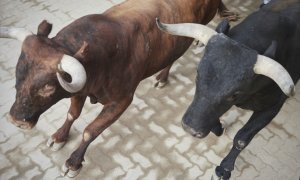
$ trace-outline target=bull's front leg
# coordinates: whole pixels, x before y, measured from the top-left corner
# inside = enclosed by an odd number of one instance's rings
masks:
[[[251,117],[245,125],[238,132],[234,137],[233,146],[231,150],[227,156],[223,159],[220,165],[216,169],[216,175],[221,178],[219,179],[225,180],[229,179],[231,175],[231,172],[234,168],[234,166],[236,159],[240,153],[250,142],[256,134],[268,124],[272,121],[273,118],[277,115],[285,101],[286,97],[282,97],[280,101],[274,106],[270,108],[263,111],[255,112],[253,113]]]
[[[64,123],[49,139],[46,146],[51,147],[51,150],[56,151],[60,149],[64,146],[67,141],[69,133],[71,127],[74,122],[80,115],[86,99],[86,96],[75,96],[71,98],[71,105],[68,111],[67,118]]]
[[[104,105],[104,106],[101,112],[95,120],[85,128],[82,140],[79,146],[71,155],[62,168],[62,175],[64,176],[66,175],[70,177],[74,177],[79,174],[81,167],[82,169],[82,163],[84,160],[84,155],[90,143],[100,134],[108,127],[119,118],[120,115],[125,111],[132,101],[132,97],[127,97],[120,101],[116,102],[112,102],[108,104]]]

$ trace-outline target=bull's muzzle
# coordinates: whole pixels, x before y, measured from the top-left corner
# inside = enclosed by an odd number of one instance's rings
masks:
[[[24,119],[22,120],[18,120],[13,117],[14,116],[9,115],[8,118],[11,123],[20,128],[25,130],[29,130],[33,128],[35,125],[35,124],[29,122]]]
[[[182,125],[183,129],[194,137],[199,138],[203,138],[207,136],[209,134],[210,130],[205,130],[197,131],[193,128],[187,125],[182,121]]]

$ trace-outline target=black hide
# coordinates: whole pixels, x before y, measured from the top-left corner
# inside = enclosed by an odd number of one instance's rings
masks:
[[[211,129],[217,125],[219,121],[219,117],[224,113],[232,106],[234,102],[232,98],[239,92],[244,91],[241,88],[249,85],[255,76],[253,68],[257,58],[257,52],[243,45],[232,40],[222,33],[211,38],[206,47],[203,58],[198,67],[198,72],[196,82],[196,90],[194,99],[184,116],[183,120],[183,124],[194,129],[194,131],[203,133],[203,137],[208,134]]]
[[[276,83],[269,78],[261,75],[254,74],[253,68],[258,54],[263,54],[273,59],[282,65],[288,72],[296,84],[300,76],[300,0],[272,0],[257,11],[248,16],[244,21],[228,31],[229,26],[226,22],[222,22],[218,27],[216,31],[227,34],[219,34],[212,37],[208,43],[201,62],[199,63],[196,82],[196,92],[192,103],[184,115],[182,123],[184,129],[194,136],[201,138],[206,136],[210,131],[220,136],[223,130],[218,118],[222,115],[233,105],[246,109],[253,110],[253,114],[247,122],[237,133],[234,138],[231,150],[216,169],[216,174],[223,180],[230,178],[231,172],[234,168],[235,161],[240,152],[246,147],[258,132],[271,122],[280,110],[284,103],[287,97],[281,90]]]

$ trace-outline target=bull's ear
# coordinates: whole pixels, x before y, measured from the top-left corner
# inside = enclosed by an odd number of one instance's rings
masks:
[[[39,24],[37,34],[39,36],[43,36],[48,37],[48,36],[50,33],[52,29],[52,24],[49,23],[45,20],[44,20]]]
[[[216,28],[216,32],[226,34],[224,35],[228,34],[228,33],[230,29],[230,25],[228,20],[226,19],[225,19],[221,21]]]
[[[277,42],[276,41],[272,41],[271,45],[267,48],[263,55],[268,57],[272,59],[276,59],[275,58],[277,47]]]
[[[76,53],[74,56],[76,59],[84,59],[86,56],[88,52],[89,48],[89,46],[87,42],[85,41],[84,41],[81,47]]]

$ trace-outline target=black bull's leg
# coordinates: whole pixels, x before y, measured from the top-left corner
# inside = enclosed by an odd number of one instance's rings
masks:
[[[280,110],[286,99],[286,98],[283,94],[283,97],[273,106],[263,111],[255,112],[253,114],[246,124],[242,127],[235,136],[233,142],[233,146],[231,150],[227,156],[223,159],[220,165],[215,169],[216,173],[217,176],[224,180],[229,179],[231,175],[231,171],[234,169],[234,165],[237,157],[240,153],[250,142],[256,134],[268,124],[270,123],[273,118],[277,115]]]

